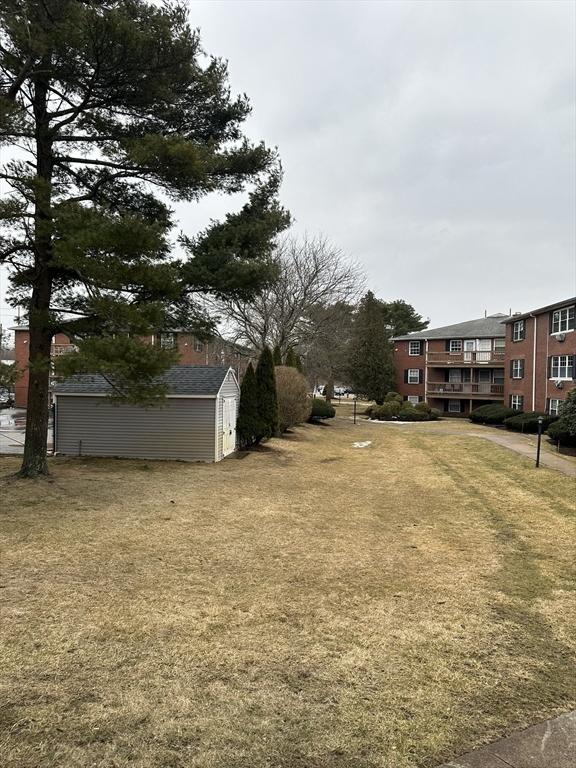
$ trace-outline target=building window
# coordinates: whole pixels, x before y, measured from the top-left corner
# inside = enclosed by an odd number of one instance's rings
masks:
[[[462,340],[457,339],[459,340],[450,340],[449,345],[449,352],[452,354],[461,353],[462,351]]]
[[[420,374],[419,369],[408,369],[407,376],[407,384],[420,384]]]
[[[574,355],[562,355],[560,356],[552,356],[550,359],[550,378],[555,379],[563,379],[565,380],[574,378]]]
[[[194,344],[194,351],[197,352],[203,352],[204,348],[204,343],[200,341],[197,339],[195,339]]]
[[[550,398],[548,406],[548,411],[549,415],[554,416],[559,416],[559,409],[562,402],[560,399]]]
[[[515,410],[522,410],[523,406],[524,396],[522,395],[510,395],[510,407]]]
[[[519,359],[511,360],[511,378],[516,379],[520,379],[524,378],[524,360]]]
[[[575,306],[572,306],[557,310],[552,313],[551,330],[552,334],[565,332],[575,329]]]
[[[461,411],[461,401],[459,400],[450,399],[449,401],[448,399],[448,412],[453,413],[460,413]]]
[[[162,349],[174,349],[176,346],[176,333],[161,333],[159,336],[159,344]]]
[[[505,343],[506,343],[504,338],[497,338],[495,339],[494,340],[494,352],[500,353],[504,353],[505,349]]]
[[[416,356],[421,354],[421,341],[410,341],[409,344],[409,355],[412,356]]]
[[[520,320],[513,323],[513,334],[512,338],[514,342],[521,341],[525,339],[525,320]]]
[[[407,401],[412,404],[414,405],[418,404],[420,400],[419,396],[415,395],[417,396],[407,396]]]
[[[494,385],[503,385],[504,383],[504,370],[502,369],[493,369],[493,378],[492,380]]]

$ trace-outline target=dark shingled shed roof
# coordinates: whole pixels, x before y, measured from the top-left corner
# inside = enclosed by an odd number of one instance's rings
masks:
[[[195,366],[173,366],[158,381],[168,383],[168,395],[193,395],[216,396],[229,370],[227,367]],[[57,384],[54,388],[55,394],[114,394],[114,389],[108,381],[101,375],[77,375],[69,378]]]
[[[406,335],[394,337],[393,341],[415,340],[422,339],[445,339],[482,338],[505,337],[506,330],[503,324],[510,316],[502,314],[496,314],[491,316],[434,329],[428,329]]]

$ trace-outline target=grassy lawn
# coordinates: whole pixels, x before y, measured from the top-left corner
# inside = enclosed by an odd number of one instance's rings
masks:
[[[27,483],[9,478],[18,460],[0,457],[0,635],[0,761],[3,768],[417,768],[433,766],[500,735],[573,707],[576,639],[574,482],[482,439],[338,420],[330,426],[306,427],[243,458],[211,466],[111,460],[54,460],[52,482]],[[353,448],[353,440],[372,440],[366,449]]]

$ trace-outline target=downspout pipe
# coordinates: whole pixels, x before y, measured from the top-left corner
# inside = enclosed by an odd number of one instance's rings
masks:
[[[532,371],[532,409],[533,413],[536,409],[535,404],[536,374],[536,357],[537,335],[537,315],[530,313],[530,317],[534,319],[533,344]]]
[[[427,387],[428,377],[428,338],[424,339],[425,343],[425,356],[424,379],[425,392],[424,396],[424,402],[428,403]]]

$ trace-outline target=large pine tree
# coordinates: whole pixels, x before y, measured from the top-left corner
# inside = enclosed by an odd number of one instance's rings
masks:
[[[394,379],[394,370],[389,328],[384,303],[379,301],[370,290],[360,301],[353,320],[349,360],[349,378],[356,392],[378,403],[382,403],[387,392],[393,389]]]
[[[265,347],[262,351],[256,369],[256,376],[258,391],[258,409],[261,425],[260,433],[258,436],[260,439],[273,436],[278,433],[278,408],[275,375],[273,356],[269,348]]]
[[[30,330],[30,380],[22,476],[47,473],[46,448],[51,341],[56,332],[65,332],[80,350],[66,361],[66,371],[100,371],[117,383],[119,396],[146,403],[163,394],[154,379],[173,361],[172,355],[152,347],[144,349],[138,339],[162,327],[184,326],[197,333],[210,331],[210,319],[204,316],[197,292],[241,299],[251,298],[271,278],[270,255],[274,236],[288,224],[288,215],[276,202],[280,178],[278,158],[262,144],[250,144],[240,129],[250,110],[246,97],[232,98],[228,89],[226,64],[221,59],[205,59],[198,35],[188,24],[186,3],[173,0],[159,3],[142,0],[3,0],[0,6],[0,144],[21,147],[0,173],[12,190],[0,203],[0,263],[9,264],[13,282],[12,303],[24,307]],[[212,192],[229,193],[243,191],[249,183],[253,189],[244,207],[192,238],[182,238],[182,256],[174,259],[168,235],[174,223],[166,198],[193,202]]]

